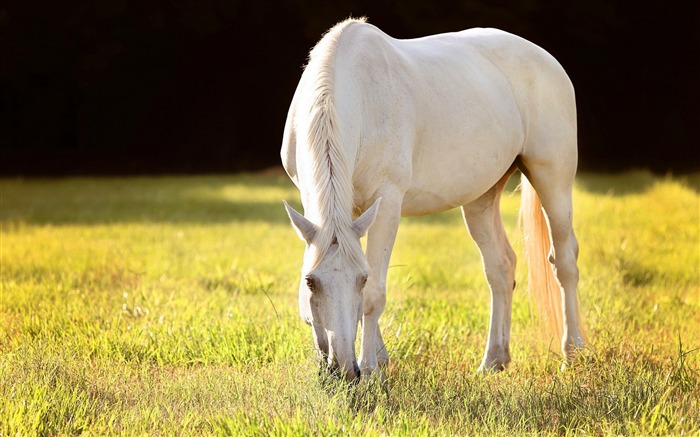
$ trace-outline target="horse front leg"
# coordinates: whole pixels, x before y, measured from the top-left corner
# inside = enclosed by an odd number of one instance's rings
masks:
[[[364,308],[362,320],[361,353],[360,351],[359,365],[363,379],[367,379],[374,373],[378,372],[381,366],[386,365],[389,359],[387,350],[379,329],[378,320],[384,310],[386,301],[386,285],[387,271],[401,216],[401,197],[382,194],[382,201],[378,214],[368,233],[367,248],[367,258],[370,270],[370,276],[364,288]]]

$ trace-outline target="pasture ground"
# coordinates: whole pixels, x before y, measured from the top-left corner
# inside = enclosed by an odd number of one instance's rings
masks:
[[[240,435],[375,435],[700,434],[700,174],[676,178],[635,172],[616,176],[584,174],[578,177],[575,192],[575,226],[580,242],[580,298],[591,343],[572,367],[560,373],[560,355],[547,349],[553,340],[542,334],[530,315],[524,263],[520,262],[513,313],[512,366],[505,372],[493,375],[476,374],[488,331],[489,298],[478,252],[467,235],[457,211],[402,221],[390,271],[387,309],[380,322],[389,350],[388,387],[370,383],[351,389],[319,383],[309,328],[298,318],[296,290],[303,247],[288,224],[280,199],[299,207],[297,191],[285,176],[259,175],[101,179],[2,179],[0,197],[0,435],[148,434],[159,435],[225,434]],[[503,217],[516,252],[522,248],[516,224],[520,193],[503,194]]]

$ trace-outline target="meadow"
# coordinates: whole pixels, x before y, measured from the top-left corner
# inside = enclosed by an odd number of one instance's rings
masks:
[[[590,343],[573,365],[560,372],[561,357],[548,347],[554,340],[541,331],[529,308],[525,262],[519,262],[513,312],[512,365],[499,374],[476,374],[486,340],[490,298],[477,249],[467,234],[458,211],[402,221],[390,269],[387,308],[380,322],[390,355],[386,385],[366,384],[354,388],[330,387],[320,382],[310,330],[298,317],[296,292],[304,247],[290,227],[281,202],[284,198],[301,211],[295,186],[283,175],[125,178],[0,179],[0,435],[320,435],[700,435],[700,174],[672,178],[640,171],[617,175],[579,174],[574,195],[575,227],[580,243],[580,300]],[[519,192],[505,193],[500,206],[515,251],[523,250],[517,223]]]

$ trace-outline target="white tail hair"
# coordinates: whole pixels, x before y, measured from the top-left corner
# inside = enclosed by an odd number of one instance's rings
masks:
[[[522,194],[519,220],[524,234],[525,256],[528,266],[529,297],[542,326],[550,333],[556,335],[557,342],[563,338],[564,323],[562,290],[549,259],[551,247],[551,240],[549,224],[538,195],[527,178],[522,174],[521,179],[521,186]],[[577,300],[577,308],[581,331],[585,338],[580,311],[580,306]]]

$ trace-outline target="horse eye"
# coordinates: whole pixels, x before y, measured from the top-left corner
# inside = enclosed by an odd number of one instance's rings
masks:
[[[306,276],[305,278],[306,284],[310,291],[314,292],[315,290],[315,283],[314,278],[313,278],[310,276]]]
[[[362,275],[364,276],[361,276],[359,281],[360,283],[360,287],[362,288],[366,285],[368,278],[368,276],[366,275]]]

